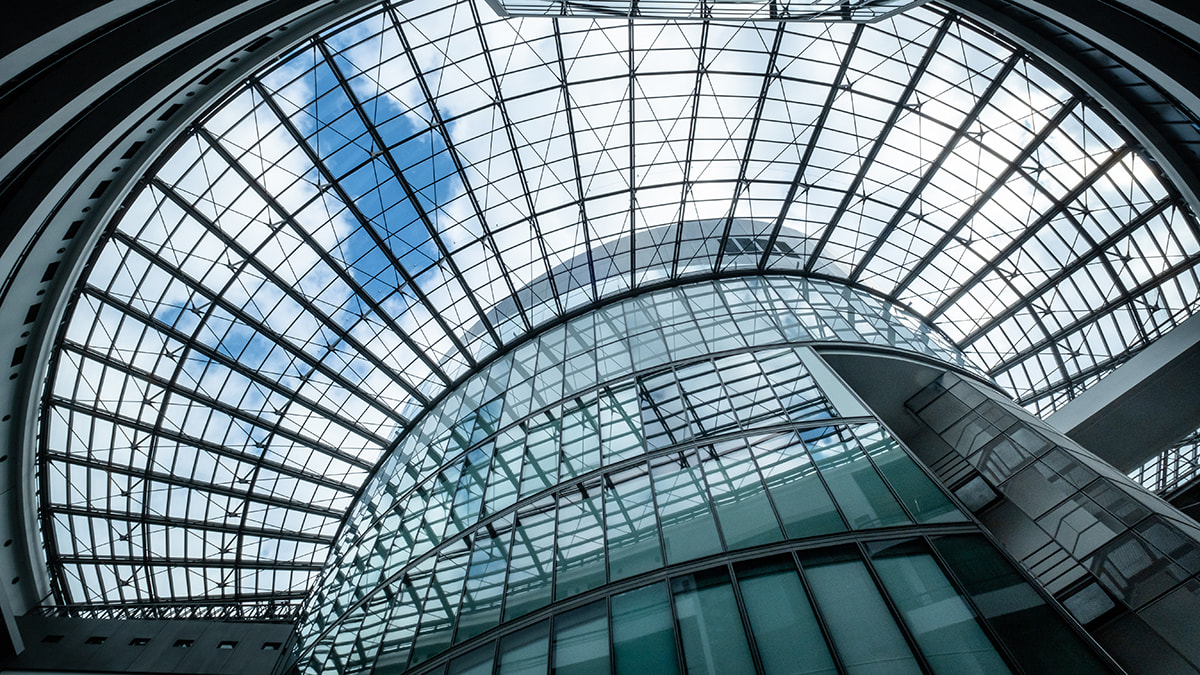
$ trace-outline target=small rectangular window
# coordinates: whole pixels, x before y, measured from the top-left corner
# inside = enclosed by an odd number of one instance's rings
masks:
[[[65,635],[57,634],[51,634],[43,637],[41,642],[46,643],[57,643],[61,642]]]
[[[278,642],[267,642],[262,645],[261,650],[268,651],[277,651],[281,649],[282,643]]]
[[[106,636],[91,636],[86,639],[85,644],[92,645],[99,645],[104,643],[107,638]]]
[[[193,646],[195,640],[187,639],[179,639],[174,642],[173,646],[177,648],[189,648]]]
[[[218,649],[233,649],[238,645],[237,641],[221,641],[218,645]]]
[[[145,646],[149,644],[152,638],[144,637],[136,637],[131,639],[129,643],[130,646]]]

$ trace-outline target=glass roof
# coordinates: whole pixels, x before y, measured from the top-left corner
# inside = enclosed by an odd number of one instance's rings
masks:
[[[541,327],[589,306],[678,280],[771,272],[843,281],[900,304],[935,326],[1023,404],[1042,414],[1054,409],[1190,314],[1197,294],[1198,227],[1174,191],[1107,116],[1021,51],[933,4],[873,24],[496,18],[487,2],[412,2],[381,5],[283,55],[197,122],[152,171],[99,248],[61,336],[44,403],[40,482],[42,524],[57,603],[90,607],[159,607],[166,616],[213,604],[254,615],[290,616],[325,559],[341,518],[371,469],[404,430],[449,387]]]

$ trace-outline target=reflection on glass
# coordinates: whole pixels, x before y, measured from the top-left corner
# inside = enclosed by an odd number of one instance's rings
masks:
[[[965,517],[890,435],[877,423],[859,426],[854,430],[869,455],[895,490],[909,511],[919,523],[955,522],[966,521]]]
[[[828,673],[837,673],[836,668],[791,557],[756,561],[739,567],[737,574],[752,633],[756,642],[765,673],[769,675],[790,675]]]
[[[722,675],[730,673],[751,673],[755,670],[745,633],[727,571],[723,567],[671,580],[682,645],[689,675]]]
[[[555,618],[554,657],[554,674],[559,675],[609,675],[609,641],[606,605],[604,601],[600,601]]]
[[[733,550],[782,540],[782,533],[757,471],[742,439],[731,442],[718,444],[708,449],[701,449],[701,466],[704,471],[711,499],[716,509],[722,532],[729,550]],[[731,445],[736,449],[730,451],[726,447]]]
[[[614,596],[612,600],[612,639],[616,675],[639,675],[647,673],[658,675],[678,675],[679,669],[671,609],[665,583],[659,583]]]
[[[512,534],[511,521],[507,519],[498,519],[477,533],[464,590],[464,596],[458,618],[456,641],[461,642],[493,627],[499,623],[505,576],[508,566],[508,537]]]
[[[605,531],[608,542],[608,561],[610,578],[614,581],[660,567],[663,561],[647,465],[643,464],[608,476],[605,488]]]
[[[846,527],[823,484],[811,459],[798,438],[792,433],[751,439],[753,453],[765,479],[767,488],[783,522],[788,537],[795,539],[843,531]]]
[[[1044,600],[988,542],[978,535],[935,537],[933,544],[1001,641],[1011,646],[1014,659],[1027,672],[1079,675],[1108,672],[1107,668]]]
[[[602,501],[600,486],[598,481],[591,485],[580,485],[578,489],[564,493],[559,500],[557,538],[558,545],[555,599],[562,599],[600,586],[605,583],[605,570]]]
[[[920,673],[921,670],[862,561],[848,557],[844,559],[823,560],[804,567],[813,593],[845,668],[851,675]]]
[[[698,468],[693,465],[696,459],[683,452],[651,461],[651,473],[660,517],[663,540],[665,544],[667,562],[673,564],[720,552],[721,546],[714,519],[707,496],[703,491]]]
[[[918,546],[900,545],[884,550],[873,556],[875,568],[909,629],[934,671],[948,675],[966,674],[1008,673],[1009,669],[983,631],[970,608],[957,593],[932,557]]]
[[[544,621],[501,638],[498,675],[545,675],[548,671],[549,625]]]
[[[489,643],[470,652],[452,661],[449,665],[447,675],[491,675],[493,667],[495,644]]]
[[[555,504],[552,498],[526,508],[517,513],[512,543],[504,613],[505,622],[550,603],[555,519]]]
[[[829,427],[805,432],[802,435],[816,464],[834,497],[853,529],[865,529],[911,523],[855,440],[844,427],[838,428]]]

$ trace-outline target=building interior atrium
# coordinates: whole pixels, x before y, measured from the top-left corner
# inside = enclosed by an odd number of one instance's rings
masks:
[[[1200,11],[1181,1],[385,0],[88,0],[9,10],[15,27],[0,45],[0,321],[0,358],[12,361],[0,387],[0,673],[999,673],[1200,673],[1200,268]]]

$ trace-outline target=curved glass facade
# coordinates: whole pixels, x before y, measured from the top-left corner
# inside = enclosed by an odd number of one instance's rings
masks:
[[[453,656],[452,672],[545,672],[552,658],[556,672],[796,672],[831,672],[835,661],[849,672],[1006,672],[1010,657],[960,586],[953,585],[926,538],[971,533],[977,528],[806,345],[828,341],[879,345],[949,361],[954,353],[903,313],[860,291],[833,284],[777,277],[701,283],[645,294],[575,318],[502,357],[450,393],[384,460],[346,521],[304,614],[299,635],[307,673],[442,669]],[[795,639],[814,645],[799,657],[787,647]],[[950,625],[931,626],[921,615],[932,611]],[[865,646],[855,635],[876,634],[878,643]]]

